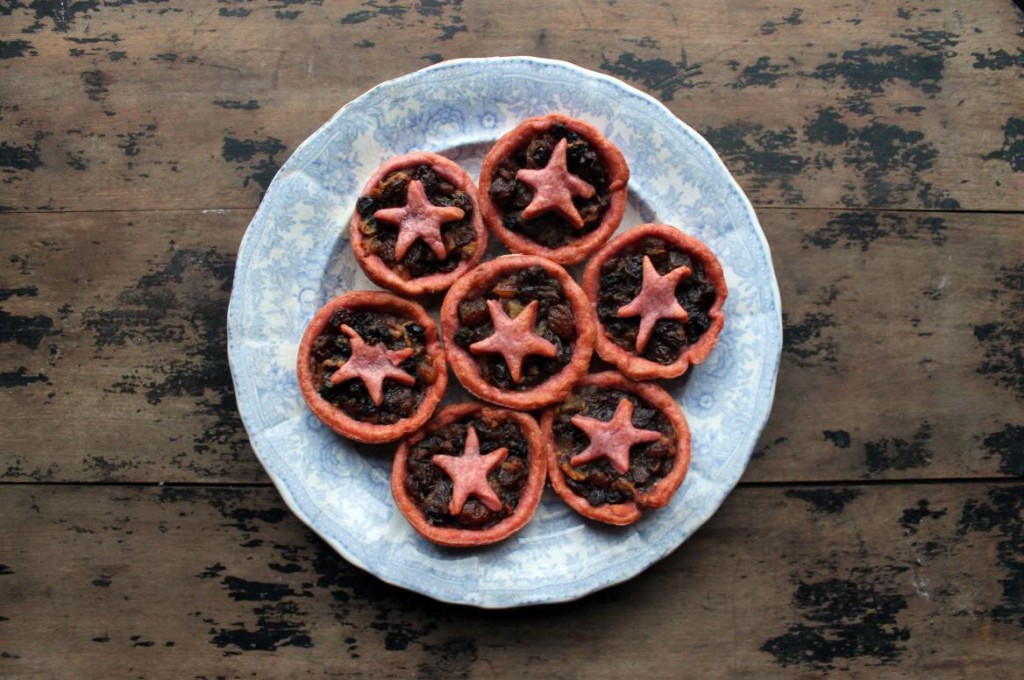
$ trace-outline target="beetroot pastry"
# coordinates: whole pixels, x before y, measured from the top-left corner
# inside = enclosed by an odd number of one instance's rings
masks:
[[[704,361],[715,345],[724,323],[723,307],[728,292],[722,268],[714,254],[703,243],[672,226],[663,224],[643,224],[628,230],[605,245],[588,263],[583,276],[583,287],[594,306],[598,322],[596,349],[601,358],[615,365],[625,375],[636,380],[671,378],[684,374],[689,366]]]
[[[478,263],[486,250],[487,234],[478,205],[477,190],[470,177],[453,161],[433,153],[415,152],[389,159],[371,177],[358,200],[350,225],[351,242],[356,259],[368,277],[382,287],[410,296],[443,291],[456,279]]]
[[[614,525],[626,525],[637,521],[644,512],[666,506],[685,478],[690,460],[690,432],[683,412],[668,392],[656,384],[632,382],[616,372],[609,371],[586,376],[578,383],[568,398],[544,411],[541,423],[547,449],[548,476],[553,489],[569,506],[586,517]]]
[[[336,433],[360,442],[377,443],[397,440],[420,428],[432,415],[447,387],[447,367],[435,324],[420,305],[385,292],[353,291],[335,298],[320,309],[310,322],[300,343],[297,364],[298,382],[305,401],[316,416]]]
[[[595,327],[592,309],[583,292],[562,267],[547,259],[535,256],[509,255],[486,262],[455,283],[444,299],[441,310],[442,331],[449,363],[462,384],[477,397],[500,405],[522,410],[540,408],[563,398],[588,367],[594,343]]]
[[[399,508],[416,531],[427,539],[444,546],[467,547],[490,544],[505,539],[528,523],[539,503],[546,476],[543,440],[537,423],[527,414],[476,403],[448,405],[428,424],[401,444],[394,459],[391,478],[392,492]]]
[[[562,115],[552,114],[526,120],[500,138],[486,156],[480,176],[481,205],[487,225],[510,250],[526,254],[542,255],[565,265],[578,263],[608,240],[621,222],[626,204],[629,169],[623,156],[616,146],[589,124]]]

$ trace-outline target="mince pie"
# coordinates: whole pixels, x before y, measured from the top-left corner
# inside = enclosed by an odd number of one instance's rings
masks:
[[[476,403],[448,405],[428,424],[401,444],[394,459],[391,481],[393,494],[399,507],[415,530],[427,539],[445,546],[466,547],[490,544],[502,540],[522,528],[532,517],[541,497],[546,475],[543,442],[538,424],[527,414]]]
[[[614,525],[633,524],[645,511],[666,506],[685,478],[690,460],[690,432],[683,412],[669,393],[655,383],[636,383],[612,371],[585,376],[575,387],[567,399],[548,408],[543,414],[541,424],[547,446],[548,476],[553,488],[568,505],[586,517]]]
[[[298,359],[298,380],[303,397],[316,416],[335,432],[358,441],[374,443],[395,441],[418,429],[429,419],[443,395],[447,384],[447,366],[435,323],[419,305],[385,292],[353,291],[334,298],[318,311],[309,324],[300,344]]]
[[[626,231],[604,246],[588,263],[583,278],[583,287],[594,306],[598,322],[596,350],[603,359],[616,365],[623,374],[636,380],[678,377],[691,365],[703,362],[715,345],[724,323],[723,306],[728,293],[723,270],[714,254],[701,242],[670,225],[643,224]]]
[[[544,256],[562,264],[575,264],[606,242],[619,225],[625,209],[629,169],[623,156],[616,146],[589,124],[564,116],[553,114],[526,120],[500,138],[485,157],[480,177],[480,203],[488,226],[512,251]]]
[[[442,291],[481,260],[486,248],[487,234],[478,205],[477,190],[470,177],[453,161],[433,153],[415,152],[389,159],[370,178],[357,202],[350,226],[351,242],[357,260],[368,277],[382,287],[407,295],[417,295]]]
[[[452,286],[442,303],[441,322],[448,361],[462,384],[477,397],[505,406],[522,410],[540,408],[563,398],[588,368],[595,335],[593,313],[584,293],[562,267],[543,257],[510,254],[481,264]]]

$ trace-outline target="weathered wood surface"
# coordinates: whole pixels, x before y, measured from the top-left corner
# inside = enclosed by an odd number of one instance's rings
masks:
[[[774,414],[746,478],[750,481],[785,481],[981,477],[1024,474],[1024,369],[1021,365],[1024,215],[1000,215],[763,210],[761,217],[772,248],[781,287],[786,338]],[[162,211],[142,213],[21,214],[0,217],[4,243],[0,268],[0,299],[5,329],[0,339],[0,417],[6,445],[0,449],[0,479],[11,481],[264,482],[235,410],[225,347],[225,319],[235,252],[248,218],[247,211]]]
[[[824,671],[846,669],[871,678],[1017,678],[1024,659],[1024,571],[1019,557],[1024,548],[1024,486],[964,484],[740,489],[691,541],[636,579],[570,604],[491,613],[438,603],[386,585],[354,569],[297,522],[272,489],[17,486],[0,494],[0,673],[7,677],[250,677],[512,677],[620,678],[629,675],[657,678],[816,677]]]
[[[1024,656],[1024,284],[1024,13],[1007,1],[756,3],[363,1],[14,0],[0,4],[0,211],[0,334],[0,675],[7,677],[506,677],[817,677],[848,669],[853,677],[1017,678]],[[655,96],[713,143],[755,204],[772,248],[783,299],[785,346],[774,412],[740,488],[696,537],[636,579],[573,604],[486,613],[445,605],[386,585],[346,564],[287,511],[253,455],[235,410],[225,350],[225,315],[238,243],[261,195],[290,152],[342,105],[378,82],[444,59],[514,54],[559,58],[618,77]]]
[[[0,420],[4,434],[0,478],[11,481],[196,481],[200,480],[261,481],[266,479],[248,444],[234,401],[226,347],[226,318],[235,254],[250,215],[243,212],[160,211],[139,213],[127,212],[6,215],[0,222],[4,245],[0,279],[3,331],[0,339]]]
[[[1017,34],[1024,21],[1012,2],[820,2],[797,7],[791,2],[665,3],[656,1],[555,3],[526,0],[516,3],[277,0],[220,3],[105,0],[54,2],[12,0],[0,11],[0,100],[3,188],[1,206],[14,211],[56,210],[252,208],[287,154],[340,107],[376,83],[446,58],[523,54],[565,59],[616,76],[658,97],[716,146],[757,205],[1008,210],[1024,209],[1024,110],[1020,104],[1024,56]]]

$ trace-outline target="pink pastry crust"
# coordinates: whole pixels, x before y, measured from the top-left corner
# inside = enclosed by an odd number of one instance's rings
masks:
[[[348,438],[365,443],[381,443],[395,441],[420,428],[432,415],[445,392],[448,378],[445,355],[439,341],[436,324],[420,305],[385,292],[367,291],[351,291],[332,299],[318,311],[308,325],[300,343],[297,360],[298,383],[303,397],[314,414],[333,431]],[[364,422],[351,417],[342,410],[321,397],[315,384],[311,355],[313,344],[326,328],[333,313],[340,309],[374,311],[411,319],[424,328],[427,357],[436,374],[436,381],[428,387],[417,410],[409,417],[388,425],[382,425]]]
[[[582,121],[557,114],[528,118],[500,138],[485,157],[479,180],[480,204],[488,228],[511,250],[519,253],[543,256],[564,265],[576,264],[607,241],[618,227],[622,219],[626,205],[629,168],[620,150],[594,127]],[[508,229],[503,225],[501,209],[495,205],[490,196],[491,183],[501,160],[514,154],[534,137],[546,131],[559,122],[585,139],[597,153],[608,176],[611,200],[597,228],[568,244],[557,248],[548,248],[523,235]]]
[[[366,184],[361,195],[369,195],[391,172],[428,165],[438,174],[470,197],[474,208],[471,222],[476,240],[475,249],[469,258],[460,262],[451,272],[439,272],[430,275],[409,279],[403,277],[377,255],[369,251],[369,242],[361,228],[362,220],[358,212],[354,212],[350,222],[350,240],[356,259],[369,279],[383,287],[408,296],[415,296],[444,291],[457,279],[480,262],[485,254],[487,243],[487,232],[484,222],[477,189],[470,176],[456,163],[442,156],[428,152],[414,152],[390,158],[379,167]]]
[[[674,466],[668,475],[657,482],[650,490],[638,494],[634,500],[624,503],[593,506],[584,498],[577,495],[568,486],[558,460],[560,453],[556,446],[553,428],[557,405],[547,408],[542,415],[541,424],[547,455],[548,478],[554,491],[573,509],[586,517],[613,525],[628,525],[638,520],[645,511],[660,508],[667,505],[684,480],[689,467],[691,454],[691,437],[687,421],[679,406],[669,393],[657,384],[632,382],[617,372],[609,371],[585,376],[577,385],[577,389],[590,385],[632,393],[664,414],[676,431],[676,454]]]
[[[454,283],[444,299],[441,309],[441,328],[449,364],[464,387],[477,397],[496,404],[520,410],[530,410],[543,407],[561,400],[567,396],[578,379],[587,372],[593,349],[596,332],[596,316],[584,293],[563,267],[543,257],[527,255],[507,255],[485,262]],[[454,338],[460,324],[458,309],[461,301],[473,294],[484,294],[505,275],[538,265],[560,283],[575,317],[576,334],[572,359],[561,370],[539,385],[520,391],[505,390],[493,385],[483,377],[475,355],[457,345]]]
[[[446,406],[422,429],[401,443],[394,458],[391,479],[392,493],[400,510],[417,532],[426,539],[438,544],[451,547],[471,547],[491,544],[505,539],[525,526],[533,516],[541,497],[546,477],[545,447],[540,428],[534,419],[527,414],[472,402]],[[488,421],[514,420],[527,440],[529,468],[527,480],[514,513],[491,527],[479,530],[434,526],[428,522],[406,489],[409,449],[429,434],[451,423],[477,415]]]
[[[595,348],[601,358],[614,365],[626,376],[634,380],[668,379],[680,376],[687,371],[690,365],[702,363],[713,349],[724,324],[723,307],[727,297],[727,287],[722,268],[717,258],[704,243],[672,226],[664,224],[642,224],[622,233],[599,250],[588,263],[583,275],[582,284],[592,307],[597,328]],[[609,337],[597,313],[598,293],[601,281],[601,270],[604,264],[624,249],[650,236],[654,236],[673,245],[703,265],[708,280],[716,286],[716,298],[708,313],[711,324],[696,343],[685,348],[672,364],[661,364],[647,359],[614,343]]]

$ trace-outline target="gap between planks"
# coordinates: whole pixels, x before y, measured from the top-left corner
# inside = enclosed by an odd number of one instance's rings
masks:
[[[787,206],[781,205],[761,206],[753,205],[755,212],[775,211],[796,212],[804,211],[886,213],[966,215],[1024,215],[1024,206],[1019,209],[962,209],[879,207],[814,206]],[[250,212],[254,214],[259,206],[247,206],[206,208],[140,208],[77,210],[11,210],[0,212],[0,217],[20,215],[62,215],[113,213],[173,213],[177,212],[209,214],[224,214],[234,212]]]
[[[958,477],[886,479],[842,480],[761,481],[740,482],[735,486],[742,489],[777,488],[852,487],[930,486],[945,485],[1020,485],[1024,478],[1018,477],[989,477],[966,478]],[[0,487],[76,487],[149,488],[204,488],[208,489],[259,488],[274,488],[273,482],[154,482],[90,480],[84,481],[0,481]]]

